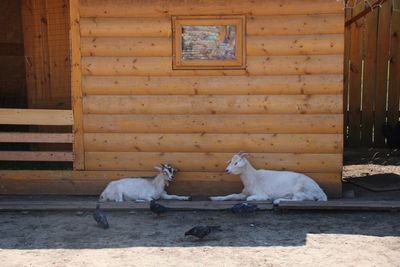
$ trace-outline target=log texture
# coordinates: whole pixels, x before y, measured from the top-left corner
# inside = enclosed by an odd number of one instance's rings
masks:
[[[199,77],[200,76],[178,77],[141,77],[115,76],[111,77],[103,76],[84,76],[82,83],[84,93],[88,95],[211,95],[215,94],[220,95],[296,95],[305,94],[309,95],[320,94],[325,95],[338,94],[342,94],[343,90],[343,76],[338,74],[336,75],[272,76],[254,76],[250,77],[242,76]]]

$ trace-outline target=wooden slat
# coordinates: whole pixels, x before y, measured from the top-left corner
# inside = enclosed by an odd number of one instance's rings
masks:
[[[61,110],[29,109],[8,109],[0,108],[0,124],[21,125],[73,125],[74,122],[71,110]]]
[[[400,210],[400,201],[382,201],[352,200],[336,200],[334,201],[323,202],[307,201],[303,201],[299,202],[297,201],[293,201],[281,202],[278,206],[279,209],[286,210],[348,210],[353,210],[378,211],[389,211],[393,210],[396,211]]]
[[[344,124],[344,134],[345,144],[349,143],[348,142],[348,131],[347,133],[348,127],[348,106],[349,100],[348,96],[349,92],[350,70],[350,64],[351,42],[352,37],[351,32],[351,27],[345,27],[344,38],[345,38],[344,59],[344,76],[343,74],[344,81],[343,86],[344,84],[343,97],[344,101],[343,102]],[[351,19],[352,9],[345,9],[345,20]],[[353,0],[349,0],[347,3],[351,6],[353,4]]]
[[[210,77],[128,77],[124,76],[106,77],[83,76],[83,90],[85,94],[90,95],[198,95],[209,95],[213,94],[224,95],[282,95],[305,94],[311,95],[316,94],[342,94],[343,90],[343,75],[305,75],[303,76],[262,76],[246,77],[232,76]]]
[[[275,95],[271,96],[261,95],[258,96],[86,96],[83,100],[83,109],[84,113],[95,114],[302,114],[306,113],[311,114],[342,114],[342,95],[319,95],[281,96]]]
[[[362,118],[361,141],[362,146],[367,147],[371,147],[373,142],[373,130],[374,126],[373,123],[374,119],[373,114],[376,84],[376,80],[377,46],[376,48],[377,40],[378,12],[376,8],[375,10],[368,14],[365,19],[364,46],[365,51],[364,62],[363,94],[362,95]]]
[[[342,153],[342,134],[134,134],[100,133],[88,134],[84,134],[85,144],[85,151],[90,152],[155,152],[218,152],[235,153],[242,150],[249,152],[260,153]]]
[[[350,104],[349,108],[348,121],[349,125],[348,140],[348,146],[353,147],[357,147],[360,143],[360,134],[361,130],[360,126],[361,122],[361,90],[362,68],[362,25],[363,21],[358,21],[351,25],[351,31],[352,37],[351,41],[350,68],[350,79],[349,98],[348,100]],[[359,3],[353,11],[353,14],[359,10],[363,9],[363,5]]]
[[[299,55],[320,55],[343,54],[344,44],[344,39],[343,34],[336,34],[334,35],[307,35],[301,36],[297,35],[281,36],[259,36],[249,37],[246,39],[247,53],[248,56],[276,56]]]
[[[73,161],[74,157],[72,152],[60,152],[58,151],[52,152],[24,151],[0,151],[0,161]]]
[[[83,37],[89,36],[94,37],[167,37],[171,37],[171,22],[170,18],[146,18],[142,17],[136,18],[97,18],[81,18],[80,28],[80,32]]]
[[[171,15],[224,15],[241,14],[258,16],[261,15],[278,15],[301,14],[320,14],[339,13],[343,12],[342,6],[342,2],[338,1],[314,0],[293,0],[289,1],[285,0],[270,1],[260,0],[237,0],[225,1],[221,0],[213,1],[211,6],[208,1],[188,1],[178,0],[170,1],[166,0],[146,1],[120,0],[117,6],[114,2],[105,0],[81,0],[80,11],[82,17],[167,17]]]
[[[0,178],[2,182],[0,189],[0,194],[9,194],[13,195],[20,194],[43,195],[55,194],[64,195],[99,195],[107,184],[112,180],[124,177],[145,176],[152,176],[156,174],[156,171],[148,172],[104,171],[0,171]],[[224,173],[184,172],[177,172],[176,179],[167,189],[168,192],[176,194],[187,194],[195,196],[203,196],[227,194],[240,192],[243,187],[238,176],[228,175]],[[308,175],[321,185],[329,197],[337,197],[341,195],[341,173],[312,173]]]
[[[93,75],[98,76],[105,75],[124,76],[122,75],[135,76],[209,76],[242,75],[246,74],[253,75],[282,75],[327,74],[342,74],[343,70],[343,57],[340,55],[315,55],[311,56],[282,56],[260,57],[247,57],[247,70],[173,70],[171,63],[173,58],[167,57],[82,57],[82,75]]]
[[[84,129],[86,133],[181,133],[282,133],[342,133],[343,129],[343,122],[342,115],[247,115],[156,115],[92,115],[84,115]]]
[[[80,0],[72,0],[69,2],[70,8],[70,32],[71,58],[71,91],[74,120],[75,121],[73,130],[75,138],[73,146],[74,156],[74,170],[80,170],[84,169],[84,158],[83,135],[83,122],[82,99],[82,75],[81,71],[80,26],[80,19],[79,6]]]
[[[290,16],[262,16],[248,17],[247,20],[246,34],[250,36],[260,36],[283,35],[305,35],[316,34],[320,35],[329,34],[342,34],[344,30],[343,12],[336,14],[321,14]]]
[[[0,142],[4,142],[25,143],[73,143],[74,138],[73,134],[65,133],[26,133],[6,132],[1,132],[0,135]]]
[[[227,165],[227,161],[234,155],[230,153],[163,153],[141,152],[85,152],[85,159],[87,170],[128,170],[142,171],[149,170],[158,164],[163,163],[171,163],[181,171],[186,172],[194,171],[195,172],[224,172]],[[286,170],[300,172],[341,172],[342,168],[342,154],[282,154],[278,153],[272,154],[258,153],[254,153],[249,160],[255,168],[262,168],[274,170]]]
[[[396,12],[392,12],[391,31],[390,59],[390,72],[388,98],[388,111],[387,120],[391,125],[395,125],[399,120],[400,112],[399,113],[400,107],[399,108],[400,98],[400,41],[400,1],[396,0],[394,6],[397,10]]]
[[[278,36],[259,36],[249,37],[246,39],[247,51],[247,56],[276,56],[299,55],[317,55],[342,54],[344,43],[343,34],[333,34],[329,35],[300,35]],[[126,56],[130,57],[134,56],[143,57],[172,57],[172,42],[169,38],[121,37],[112,38],[110,37],[87,37],[81,39],[82,56],[108,56],[115,57]]]
[[[390,46],[390,32],[391,10],[391,1],[387,1],[379,10],[379,24],[378,28],[377,55],[377,68],[375,101],[374,142],[374,147],[383,147],[385,144],[385,139],[382,131],[382,127],[386,120],[387,86],[388,69],[388,65]]]
[[[81,39],[81,48],[82,56],[144,56],[153,57],[172,56],[172,40],[169,38],[148,38],[144,37],[130,38],[119,37],[119,38],[86,37]]]

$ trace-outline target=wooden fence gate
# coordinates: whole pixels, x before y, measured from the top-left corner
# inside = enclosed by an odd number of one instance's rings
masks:
[[[347,1],[345,39],[346,37],[345,56],[345,82],[344,101],[345,125],[344,129],[345,147],[385,147],[385,138],[382,131],[382,126],[386,123],[393,125],[399,121],[400,73],[400,0],[351,0]]]

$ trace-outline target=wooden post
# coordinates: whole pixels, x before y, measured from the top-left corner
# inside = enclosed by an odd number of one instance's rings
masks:
[[[392,126],[399,121],[399,109],[400,87],[400,30],[400,0],[396,0],[392,9],[391,35],[390,60],[390,78],[388,102],[388,121]]]
[[[74,123],[73,128],[75,137],[73,146],[74,158],[74,170],[84,170],[85,167],[84,162],[84,154],[83,131],[83,120],[82,103],[81,68],[81,63],[80,32],[79,28],[80,26],[79,19],[80,21],[79,8],[79,0],[70,0],[70,36],[71,58],[71,86],[72,102],[72,106],[74,117]]]

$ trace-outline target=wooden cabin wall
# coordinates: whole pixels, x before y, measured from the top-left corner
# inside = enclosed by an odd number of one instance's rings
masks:
[[[239,177],[224,174],[227,160],[237,151],[251,152],[250,161],[258,168],[298,171],[309,174],[332,196],[340,196],[343,143],[343,113],[342,109],[344,26],[342,1],[330,0],[225,0],[209,1],[187,0],[119,0],[80,0],[78,21],[80,26],[81,61],[82,89],[84,166],[86,170],[100,171],[105,170],[147,172],[160,162],[169,162],[182,170],[171,187],[172,192],[181,194],[206,195],[210,192],[217,193],[238,192],[242,187]],[[247,70],[172,70],[171,15],[229,15],[246,15]]]
[[[21,13],[19,0],[2,0],[0,3],[0,10],[4,11],[0,17],[0,107],[5,108],[17,108],[26,107],[27,103],[26,98],[25,65],[24,54],[23,37]]]

